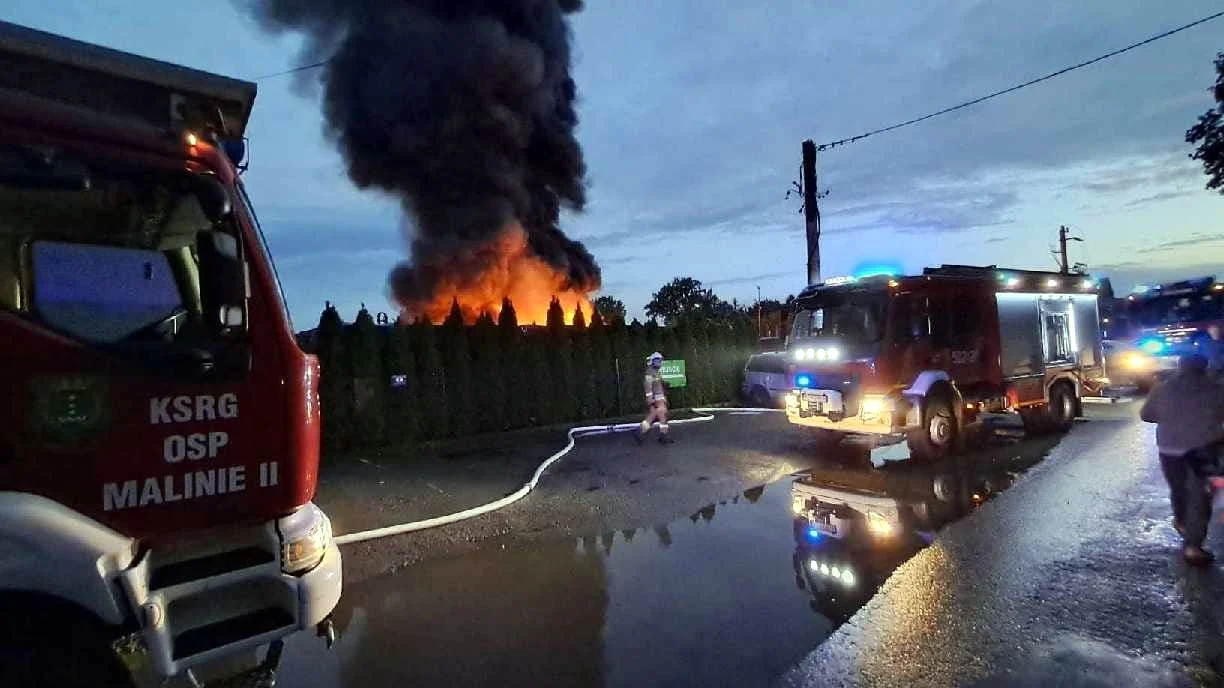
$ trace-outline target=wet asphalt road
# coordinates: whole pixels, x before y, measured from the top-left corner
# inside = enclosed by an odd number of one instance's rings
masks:
[[[545,474],[535,491],[525,500],[483,517],[406,536],[350,545],[344,549],[346,586],[395,568],[473,551],[494,540],[545,541],[568,537],[600,536],[606,532],[653,527],[685,516],[710,503],[729,499],[749,488],[771,483],[823,460],[810,436],[789,425],[781,413],[750,416],[721,414],[716,421],[674,426],[677,443],[664,447],[652,441],[640,447],[625,433],[583,437],[572,452]],[[484,498],[472,499],[449,510],[423,514],[394,508],[394,494],[378,495],[379,500],[393,505],[372,518],[364,513],[354,514],[353,504],[371,487],[360,481],[351,488],[352,499],[336,500],[334,488],[320,495],[319,503],[338,525],[338,533],[434,516],[492,500],[515,490],[529,478],[542,459],[565,445],[563,432],[555,431],[546,442],[534,438],[526,458],[499,448],[517,468],[517,476],[500,482],[500,491],[485,490]],[[489,471],[480,468],[473,481],[489,482]],[[396,483],[394,477],[378,488],[393,493]],[[411,472],[414,464],[407,462],[399,472]]]
[[[1187,574],[1177,562],[1159,478],[1152,473],[1150,430],[1133,420],[1134,406],[1100,410],[1067,437],[1019,441],[1003,436],[961,459],[922,466],[900,463],[876,471],[861,465],[866,453],[851,448],[834,459],[812,461],[804,438],[777,432],[763,450],[753,437],[781,419],[741,417],[685,428],[686,448],[633,447],[621,437],[589,438],[506,522],[546,524],[556,517],[575,517],[572,523],[488,539],[466,551],[442,555],[349,585],[336,615],[342,639],[330,653],[315,639],[300,635],[287,646],[280,686],[471,685],[965,685],[984,680],[983,685],[1181,685],[1189,675],[1208,678],[1219,627],[1211,600],[1219,599],[1219,573]],[[794,514],[796,497],[809,497],[804,485],[852,503],[875,500],[900,515],[888,536],[870,532],[860,513],[844,512],[841,532],[832,536]],[[749,453],[769,478],[787,464],[810,465],[754,488],[741,489],[725,469],[701,471],[700,457]],[[684,503],[712,490],[723,496],[697,509]]]
[[[1163,484],[1154,457],[1152,427],[1134,421],[1137,405],[1112,410],[1076,427],[1019,485],[942,531],[933,546],[921,551],[894,572],[887,585],[848,623],[782,679],[782,685],[946,686],[951,685],[1169,686],[1219,684],[1222,629],[1219,608],[1224,581],[1219,565],[1207,570],[1187,569],[1181,562]],[[1210,541],[1220,550],[1219,526]]]

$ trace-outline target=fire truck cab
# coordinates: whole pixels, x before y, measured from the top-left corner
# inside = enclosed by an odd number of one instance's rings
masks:
[[[0,22],[0,385],[0,672],[11,685],[99,686],[272,678],[284,636],[309,628],[332,636],[329,617],[341,593],[341,560],[327,516],[313,504],[319,465],[318,361],[298,348],[269,255],[239,175],[255,85]]]
[[[805,288],[797,298],[791,335],[787,347],[793,389],[785,401],[789,422],[818,429],[824,440],[834,442],[847,434],[906,435],[913,457],[936,458],[957,450],[962,431],[984,413],[1019,413],[1029,431],[1065,428],[1081,413],[1081,399],[1106,385],[1095,282],[1086,275],[967,266],[945,265],[914,276],[879,275],[860,278],[836,278]]]

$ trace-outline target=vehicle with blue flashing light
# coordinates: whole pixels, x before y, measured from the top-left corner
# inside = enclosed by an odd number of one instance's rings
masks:
[[[319,361],[298,347],[270,256],[240,175],[245,168],[245,136],[257,85],[0,22],[0,272],[0,336],[7,365],[0,377],[0,640],[0,674],[8,685],[105,686],[272,685],[285,637],[308,630],[335,640],[331,618],[342,591],[342,561],[327,515],[312,502],[319,481]]]
[[[1081,414],[1083,398],[1100,394],[1107,382],[1101,342],[1096,282],[1086,274],[1002,269],[995,266],[946,265],[909,276],[885,274],[831,279],[805,288],[796,299],[791,334],[787,343],[792,390],[785,402],[789,422],[814,429],[823,443],[836,443],[846,435],[905,436],[914,458],[938,458],[959,450],[965,430],[985,413],[1019,413],[1030,433],[1067,428]]]
[[[1214,368],[1224,367],[1224,284],[1216,280],[1215,276],[1204,276],[1199,278],[1155,285],[1139,285],[1126,299],[1126,314],[1138,331],[1132,342],[1134,347],[1153,359],[1157,376],[1163,376],[1176,369],[1178,357],[1194,352],[1207,357]]]

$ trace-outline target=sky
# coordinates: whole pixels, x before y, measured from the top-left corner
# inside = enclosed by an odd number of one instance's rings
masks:
[[[957,0],[776,0],[763,4],[726,0],[592,0],[572,21],[580,121],[578,135],[588,160],[589,200],[584,214],[563,216],[563,228],[591,249],[603,269],[604,293],[620,298],[638,318],[655,290],[675,276],[695,276],[725,299],[747,303],[796,293],[807,281],[804,229],[797,199],[783,196],[798,175],[802,140],[830,141],[918,116],[1081,61],[1220,10],[1210,0],[1087,0],[1052,3]],[[890,263],[912,273],[943,262],[1052,269],[1051,247],[1062,223],[1085,241],[1071,244],[1071,259],[1126,290],[1136,283],[1224,273],[1224,196],[1204,189],[1206,179],[1183,137],[1198,115],[1212,106],[1213,57],[1224,48],[1224,17],[1122,56],[946,116],[819,154],[824,276],[849,274],[864,264]],[[355,190],[323,129],[317,90],[306,79],[262,78],[250,126],[250,169],[244,174],[298,330],[314,326],[326,300],[350,320],[361,305],[390,313],[385,276],[407,251],[398,203],[380,194]],[[300,64],[295,36],[268,37],[238,5],[203,0],[6,0],[0,19],[226,75],[252,79]]]

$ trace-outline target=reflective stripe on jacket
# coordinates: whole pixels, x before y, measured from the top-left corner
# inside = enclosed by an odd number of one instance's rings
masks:
[[[647,404],[651,404],[657,401],[666,401],[665,390],[662,376],[659,370],[652,368],[648,368],[645,375],[645,392]]]

